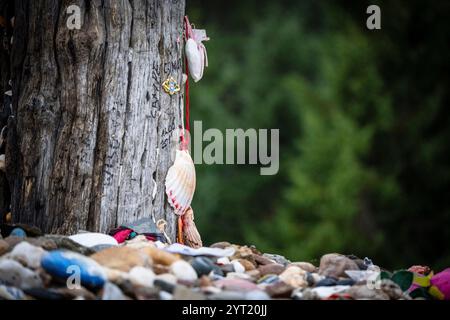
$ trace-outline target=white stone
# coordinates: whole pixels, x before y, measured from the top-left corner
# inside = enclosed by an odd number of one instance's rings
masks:
[[[245,273],[245,268],[239,261],[235,260],[231,261],[231,262],[233,265],[234,269],[236,273]]]
[[[171,264],[170,269],[171,273],[175,275],[179,280],[191,281],[195,281],[197,278],[197,273],[189,263],[183,260],[178,260]]]
[[[175,275],[167,273],[164,274],[156,275],[155,279],[163,280],[164,281],[172,284],[176,284],[177,283],[177,279]]]
[[[30,268],[35,269],[39,268],[41,263],[41,258],[48,252],[41,248],[42,247],[35,246],[25,241],[23,241],[16,245],[9,255],[9,257],[21,263]]]
[[[131,282],[133,284],[139,286],[149,287],[153,286],[155,276],[154,272],[150,269],[144,267],[138,266],[136,266],[131,269],[128,274],[128,278]]]

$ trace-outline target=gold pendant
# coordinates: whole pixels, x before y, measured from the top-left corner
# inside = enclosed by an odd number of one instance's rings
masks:
[[[165,92],[169,94],[170,95],[172,95],[180,91],[180,87],[177,83],[175,79],[172,77],[170,77],[164,81],[162,85]]]

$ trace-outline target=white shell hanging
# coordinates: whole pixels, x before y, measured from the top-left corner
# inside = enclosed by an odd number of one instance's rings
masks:
[[[165,181],[166,193],[169,203],[174,209],[175,214],[179,215],[183,215],[185,211],[189,208],[194,194],[196,183],[196,177],[194,164],[192,158],[187,150],[176,150],[176,157],[173,165],[169,169]]]

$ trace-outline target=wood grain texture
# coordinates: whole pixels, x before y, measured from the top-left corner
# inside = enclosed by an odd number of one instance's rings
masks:
[[[168,221],[168,235],[175,241],[176,219],[165,198],[164,181],[168,169],[173,161],[171,154],[175,142],[171,137],[171,132],[180,125],[183,99],[182,93],[170,96],[162,90],[161,83],[171,75],[181,83],[182,75],[182,25],[185,8],[185,0],[117,0],[65,1],[51,0],[33,1],[19,0],[16,4],[16,24],[12,56],[13,98],[14,117],[9,122],[7,165],[13,194],[12,207],[14,220],[35,225],[50,233],[73,233],[81,229],[105,232],[112,227],[144,217],[162,218]],[[66,8],[74,3],[81,8],[82,26],[81,30],[69,30],[66,25],[67,17]],[[151,198],[155,182],[157,187],[156,198]]]

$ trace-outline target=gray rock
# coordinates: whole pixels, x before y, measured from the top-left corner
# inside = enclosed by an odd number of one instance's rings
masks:
[[[382,291],[383,290],[373,288],[369,288],[366,284],[362,285],[357,285],[350,287],[350,288],[347,292],[353,299],[360,300],[388,300],[390,299],[389,295]]]
[[[358,265],[352,260],[345,256],[338,254],[327,254],[321,257],[319,269],[319,274],[324,276],[337,278],[342,277],[348,277],[345,271],[348,270],[359,270]]]
[[[123,294],[122,290],[117,286],[114,284],[110,282],[106,282],[103,288],[101,298],[103,300],[129,300],[129,298]]]
[[[42,280],[37,273],[23,266],[18,262],[14,260],[10,259],[0,259],[0,281],[2,281],[6,284],[23,289],[34,288],[38,288],[43,286]]]
[[[290,261],[283,256],[275,254],[264,253],[263,256],[264,257],[268,258],[272,260],[281,265],[286,266],[292,262]]]

